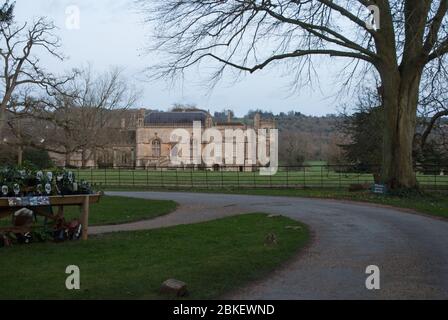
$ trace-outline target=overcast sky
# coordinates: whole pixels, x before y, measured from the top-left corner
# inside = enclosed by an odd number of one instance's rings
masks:
[[[137,106],[167,110],[175,103],[195,104],[199,107],[213,112],[232,108],[239,116],[251,109],[259,108],[276,113],[292,110],[311,115],[323,115],[337,112],[337,106],[342,102],[334,98],[339,89],[334,84],[336,75],[335,62],[324,62],[317,68],[320,75],[320,87],[304,88],[298,92],[291,93],[289,87],[291,79],[282,72],[268,68],[259,73],[248,75],[235,84],[226,78],[212,90],[198,83],[189,80],[173,88],[165,81],[151,82],[143,81],[145,77],[143,71],[154,62],[154,58],[143,51],[151,36],[151,29],[142,23],[143,16],[137,10],[132,0],[17,0],[15,16],[19,22],[28,21],[40,16],[51,18],[59,28],[58,33],[62,41],[64,54],[69,57],[63,64],[54,60],[43,59],[48,69],[54,72],[60,72],[89,63],[97,70],[101,71],[113,66],[124,67],[126,76],[142,90],[143,94]],[[73,5],[80,9],[80,29],[70,30],[66,28],[67,8]],[[188,72],[188,79],[200,79],[200,72],[195,67]]]

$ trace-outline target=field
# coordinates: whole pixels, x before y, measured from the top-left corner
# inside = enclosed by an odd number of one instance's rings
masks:
[[[200,188],[204,189],[231,188],[346,188],[352,184],[372,184],[374,180],[373,175],[368,173],[352,173],[326,166],[313,164],[308,166],[300,167],[281,167],[275,176],[261,176],[258,171],[250,172],[244,171],[240,172],[238,167],[233,171],[219,171],[169,168],[146,169],[81,169],[75,170],[79,178],[87,180],[97,186],[130,186],[156,188]],[[437,174],[431,175],[418,174],[417,178],[421,186],[433,190],[448,190],[448,177]]]

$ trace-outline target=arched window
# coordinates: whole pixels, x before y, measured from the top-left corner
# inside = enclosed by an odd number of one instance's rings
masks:
[[[178,148],[177,146],[173,146],[171,149],[171,157],[178,157],[179,151],[178,153]]]
[[[152,143],[152,155],[155,157],[160,157],[161,155],[161,141],[158,139],[154,139]]]

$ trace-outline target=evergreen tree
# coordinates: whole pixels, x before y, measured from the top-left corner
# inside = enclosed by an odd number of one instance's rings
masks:
[[[345,118],[340,126],[342,131],[350,140],[348,143],[341,145],[341,147],[347,160],[354,165],[357,171],[362,171],[375,172],[381,163],[382,155],[383,133],[381,129],[383,121],[383,113],[382,107],[376,107],[372,108],[359,110],[352,115]]]

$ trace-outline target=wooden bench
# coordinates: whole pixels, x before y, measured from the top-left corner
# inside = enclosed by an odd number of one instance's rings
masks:
[[[77,206],[81,208],[80,220],[82,227],[82,240],[88,240],[89,212],[90,204],[98,203],[100,200],[101,194],[93,194],[91,195],[78,195],[52,196],[48,197],[49,199],[50,206],[59,208],[58,209],[57,217],[64,217],[64,207],[69,206]],[[9,199],[15,199],[13,198],[0,198],[0,219],[11,216],[18,210],[24,207],[23,205],[10,205]],[[24,231],[27,232],[31,229],[28,227],[20,228],[14,227],[8,228],[0,228],[0,232],[11,232],[20,233]],[[25,206],[36,213],[38,215],[45,216],[44,211],[49,205],[43,205],[41,206]]]

